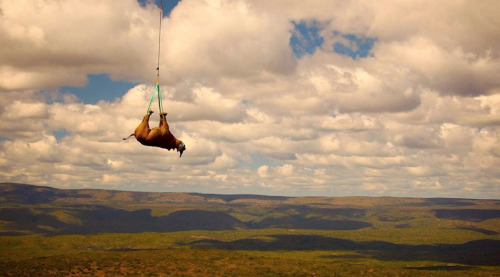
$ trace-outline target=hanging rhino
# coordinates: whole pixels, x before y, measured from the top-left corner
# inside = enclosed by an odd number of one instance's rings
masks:
[[[176,149],[180,152],[180,158],[186,149],[185,144],[180,140],[176,139],[171,133],[169,129],[169,126],[166,120],[167,113],[164,112],[160,113],[160,119],[159,126],[152,129],[150,129],[149,124],[149,120],[151,115],[153,112],[150,109],[144,117],[142,121],[135,130],[133,134],[126,138],[122,140],[126,140],[132,136],[135,136],[138,141],[142,144],[148,146],[164,148],[169,150]]]

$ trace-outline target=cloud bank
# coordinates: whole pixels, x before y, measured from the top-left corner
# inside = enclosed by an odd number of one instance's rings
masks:
[[[133,140],[123,141],[142,119],[154,88],[158,31],[158,8],[151,3],[142,6],[135,0],[105,1],[0,1],[0,122],[0,180],[66,187],[111,188],[156,191],[183,191],[296,195],[368,195],[500,198],[500,90],[500,20],[494,13],[499,7],[498,1],[423,1],[403,3],[399,1],[294,1],[182,0],[163,21],[161,72],[165,107],[172,132],[186,143],[187,149],[182,158],[165,150],[145,147]],[[85,86],[88,74],[109,74],[110,79],[140,83],[115,100],[86,104],[73,95],[60,91],[62,86]],[[157,114],[150,124],[156,126]]]

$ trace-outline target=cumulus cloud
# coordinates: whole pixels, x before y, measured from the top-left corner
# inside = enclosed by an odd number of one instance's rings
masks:
[[[161,72],[164,103],[172,133],[185,142],[187,149],[182,158],[166,150],[142,146],[133,139],[121,141],[133,131],[144,115],[155,87],[151,75],[155,68],[158,31],[158,8],[151,3],[142,6],[136,1],[48,1],[20,1],[0,1],[0,42],[3,46],[0,58],[0,176],[2,180],[66,187],[100,187],[141,190],[306,195],[359,195],[436,196],[498,198],[500,155],[500,65],[498,17],[494,13],[498,1],[421,1],[417,2],[385,1],[274,1],[182,0],[163,22]],[[108,73],[112,79],[142,82],[117,99],[87,105],[68,93],[61,94],[59,87],[85,85],[87,74]],[[297,32],[295,22],[317,27],[322,44],[300,57],[294,55],[290,40]],[[156,101],[150,126],[156,126],[159,118]],[[352,52],[337,52],[336,43],[343,45]],[[373,45],[363,46],[353,39],[372,41]],[[368,54],[348,56],[364,47]]]
[[[500,65],[497,58],[493,58],[491,51],[484,54],[463,52],[465,51],[459,48],[449,50],[425,37],[417,37],[405,41],[402,43],[396,42],[385,44],[381,43],[378,47],[382,50],[376,52],[381,59],[388,60],[394,62],[402,62],[418,74],[423,85],[438,91],[444,95],[458,95],[469,96],[488,95],[497,93],[500,86],[499,77],[499,73]]]
[[[486,95],[497,93],[500,85],[498,75],[499,61],[498,40],[493,39],[500,34],[499,29],[493,27],[500,22],[491,9],[499,5],[494,1],[487,1],[476,3],[472,1],[437,3],[430,1],[423,2],[395,3],[388,4],[377,2],[375,9],[377,15],[372,25],[371,32],[378,37],[380,42],[374,51],[380,59],[389,60],[403,64],[422,75],[422,82],[443,94],[448,94],[469,96]],[[391,18],[399,24],[391,24],[386,18]],[[411,13],[402,13],[403,10],[411,10]]]
[[[200,78],[216,78],[220,77],[229,78],[246,78],[260,75],[264,72],[287,74],[294,70],[295,59],[289,46],[289,32],[290,24],[288,19],[266,11],[252,9],[251,4],[245,1],[209,0],[194,0],[192,1],[181,1],[172,12],[168,21],[165,25],[165,36],[164,43],[167,45],[163,61],[168,65],[167,70],[173,80],[184,79],[188,76]]]
[[[1,1],[0,6],[2,13],[0,20],[0,40],[3,49],[0,55],[0,88],[5,90],[57,88],[63,85],[85,86],[87,74],[106,72],[116,79],[144,80],[147,66],[154,63],[154,57],[143,54],[152,51],[157,35],[157,9],[150,5],[142,9],[136,0],[116,1],[47,1],[37,2],[21,0],[22,1]]]

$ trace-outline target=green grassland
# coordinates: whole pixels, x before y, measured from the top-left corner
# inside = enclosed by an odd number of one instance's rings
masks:
[[[370,197],[282,197],[247,195],[217,195],[178,193],[152,193],[97,190],[59,190],[53,188],[14,184],[0,184],[0,276],[500,276],[500,201],[466,199]]]
[[[278,249],[258,250],[230,250],[194,247],[194,242],[210,240],[229,242],[250,239],[272,243],[277,235],[306,236],[341,239],[358,242],[382,240],[400,244],[421,245],[423,240],[427,244],[442,244],[445,236],[448,244],[458,244],[482,238],[500,239],[498,236],[479,236],[474,232],[461,229],[444,236],[439,230],[413,230],[405,233],[400,230],[391,230],[367,229],[352,231],[297,230],[274,229],[257,229],[253,230],[211,231],[194,231],[159,233],[113,234],[43,236],[0,236],[0,276],[7,276],[251,276],[498,276],[500,269],[499,264],[468,264],[437,260],[432,257],[400,260],[400,257],[373,256],[371,251],[347,250],[282,250]],[[282,249],[291,249],[287,245]]]

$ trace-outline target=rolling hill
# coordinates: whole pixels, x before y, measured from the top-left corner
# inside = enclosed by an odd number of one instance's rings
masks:
[[[248,195],[225,195],[190,193],[163,193],[78,189],[60,189],[22,184],[0,183],[0,275],[4,276],[149,276],[333,276],[471,276],[497,276],[500,272],[500,200],[433,198],[361,197],[291,197]]]
[[[135,192],[127,191],[76,189],[65,189],[10,183],[0,183],[0,234],[9,235],[20,235],[41,234],[46,235],[73,234],[163,232],[194,230],[227,230],[268,228],[330,230],[356,230],[366,228],[387,228],[391,229],[428,228],[461,229],[486,234],[495,235],[500,233],[500,200],[455,199],[433,198],[428,199],[384,197],[291,197],[248,195],[225,195],[190,193]]]

